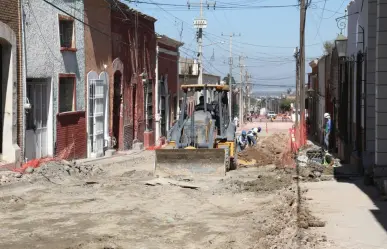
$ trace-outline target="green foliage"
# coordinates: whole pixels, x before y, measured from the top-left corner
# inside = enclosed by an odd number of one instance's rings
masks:
[[[229,85],[229,79],[230,75],[228,73],[227,76],[223,78],[223,81],[225,81],[226,85]],[[234,78],[235,77],[231,77],[232,86],[233,85],[237,84],[236,83],[236,82]]]
[[[327,54],[331,54],[334,46],[334,43],[331,41],[325,41],[323,44],[324,52]]]
[[[286,99],[282,100],[282,101],[280,105],[280,108],[281,110],[287,112],[285,111],[290,111],[291,109],[291,101],[287,99]]]

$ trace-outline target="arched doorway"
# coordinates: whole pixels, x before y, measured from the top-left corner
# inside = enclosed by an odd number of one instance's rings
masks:
[[[17,60],[16,51],[16,38],[15,33],[11,30],[9,26],[4,23],[0,22],[0,121],[0,135],[1,139],[0,144],[0,155],[2,156],[2,160],[8,162],[20,162],[20,149],[16,142],[17,128],[16,122],[17,124],[17,115],[16,117],[17,109],[16,102],[17,96],[16,91],[17,83],[17,68],[16,64]]]
[[[120,140],[120,121],[121,113],[122,93],[122,83],[121,85],[122,79],[122,75],[120,71],[116,71],[114,74],[114,84],[113,93],[114,91],[113,98],[113,136],[116,140],[116,143],[114,148],[118,149],[119,148]]]

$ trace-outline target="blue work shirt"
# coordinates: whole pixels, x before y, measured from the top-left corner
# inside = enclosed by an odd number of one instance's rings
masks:
[[[326,131],[326,133],[330,133],[331,131],[331,119],[328,119],[326,123],[325,133]]]

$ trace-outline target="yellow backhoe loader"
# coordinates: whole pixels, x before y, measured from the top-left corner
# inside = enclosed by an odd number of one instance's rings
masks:
[[[170,176],[194,176],[199,175],[224,176],[227,171],[235,167],[236,161],[236,141],[235,134],[236,128],[233,122],[231,122],[228,106],[228,97],[229,87],[226,85],[211,85],[203,84],[201,85],[183,85],[181,88],[183,92],[183,100],[178,122],[177,121],[170,130],[167,137],[168,145],[161,149],[155,150],[155,174],[161,177]],[[187,105],[187,94],[195,95],[195,92],[202,92],[201,103],[195,106],[195,110],[189,111]],[[206,103],[208,93],[215,99],[210,103]]]

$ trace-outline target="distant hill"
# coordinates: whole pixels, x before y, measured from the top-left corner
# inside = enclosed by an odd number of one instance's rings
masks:
[[[286,93],[286,89],[280,90],[267,90],[259,91],[255,90],[252,95],[255,96],[279,96],[284,93]]]

